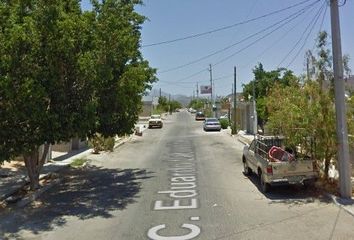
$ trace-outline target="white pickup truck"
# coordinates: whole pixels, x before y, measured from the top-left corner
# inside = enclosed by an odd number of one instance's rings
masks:
[[[308,158],[301,158],[297,157],[297,154],[290,154],[284,151],[287,157],[283,158],[275,159],[272,154],[273,149],[279,149],[283,144],[283,139],[273,136],[268,137],[260,137],[253,140],[250,145],[246,145],[243,150],[243,155],[242,159],[244,168],[244,174],[248,175],[253,172],[259,176],[261,185],[261,190],[264,192],[268,192],[272,186],[287,184],[301,184],[305,186],[314,182],[318,176],[317,168],[315,162]]]

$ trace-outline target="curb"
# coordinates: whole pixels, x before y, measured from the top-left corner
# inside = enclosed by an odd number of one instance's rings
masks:
[[[341,198],[328,193],[325,193],[325,196],[332,200],[332,202],[340,208],[347,212],[348,213],[352,216],[354,217],[354,209],[352,210],[346,207],[345,205],[350,205],[354,206],[354,200],[352,199],[343,199]]]
[[[73,161],[74,160],[78,158],[82,158],[86,157],[92,153],[93,149],[91,148],[90,148],[85,151],[72,156],[64,160],[60,161],[55,161],[55,160],[44,165],[45,166],[43,167],[52,165],[57,166],[63,166],[70,165]]]
[[[245,145],[248,145],[252,142],[250,141],[246,138],[245,138],[241,135],[237,134],[236,136],[238,141]]]
[[[237,140],[243,144],[245,145],[249,144],[244,140],[240,138],[242,137],[237,136]]]
[[[124,144],[132,139],[133,135],[132,133],[129,137],[123,139],[117,143],[115,144],[114,149],[115,149]]]

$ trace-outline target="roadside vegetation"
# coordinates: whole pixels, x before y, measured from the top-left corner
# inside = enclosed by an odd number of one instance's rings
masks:
[[[225,119],[220,119],[219,121],[221,125],[222,130],[223,129],[227,129],[229,125],[229,120],[224,118]]]
[[[210,104],[207,99],[195,99],[191,100],[191,101],[188,106],[190,108],[192,108],[196,110],[202,110],[207,108],[205,107],[209,104],[210,106]]]
[[[255,79],[248,84],[244,85],[243,94],[246,100],[250,100],[249,97],[253,95],[253,85],[254,83],[256,96],[259,127],[265,132],[282,135],[286,137],[288,145],[293,148],[297,148],[304,155],[312,158],[317,161],[317,165],[321,167],[322,178],[326,181],[329,179],[328,171],[331,163],[336,165],[337,153],[337,144],[335,120],[333,72],[332,71],[332,59],[328,45],[328,36],[326,32],[320,32],[316,41],[316,55],[309,50],[306,55],[310,62],[310,68],[308,74],[300,77],[294,76],[290,70],[286,69],[279,69],[271,71],[265,71],[262,64],[257,65],[253,71]],[[347,98],[348,114],[348,125],[349,133],[353,133],[354,129],[354,125],[352,120],[354,117],[354,102],[351,97]],[[349,56],[345,55],[344,59],[345,78],[351,74],[351,70],[348,66]],[[353,144],[352,140],[349,144]]]
[[[168,100],[165,96],[161,96],[160,98],[159,96],[158,104],[157,108],[154,110],[154,114],[159,114],[169,112],[173,112],[177,110],[175,109],[179,109],[182,108],[182,104],[180,102],[173,100]]]
[[[84,139],[100,134],[104,138],[131,133],[142,106],[141,97],[156,80],[155,71],[143,57],[140,51],[141,34],[140,29],[146,18],[134,11],[135,6],[142,3],[138,0],[132,1],[92,1],[93,6],[92,10],[82,12],[79,0],[27,1],[0,1],[0,4],[0,125],[0,162],[8,161],[18,156],[23,155],[31,184],[31,189],[39,189],[39,176],[51,144],[67,141],[75,136]],[[44,151],[38,151],[42,144]]]
[[[85,165],[88,161],[87,159],[83,158],[79,158],[77,159],[76,159],[69,165],[74,168],[79,168]]]

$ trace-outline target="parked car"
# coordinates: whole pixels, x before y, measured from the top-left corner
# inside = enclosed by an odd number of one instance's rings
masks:
[[[204,131],[214,130],[219,131],[221,131],[221,125],[218,119],[214,118],[206,118],[203,124],[203,127]]]
[[[205,116],[203,112],[197,112],[195,116],[195,120],[199,121],[200,120],[205,120]]]
[[[157,115],[157,114],[155,115],[151,115],[150,119],[148,121],[148,125],[149,123],[148,127],[150,128],[157,127],[161,128],[163,127],[163,123],[161,117],[161,115]]]
[[[228,114],[225,114],[221,116],[220,115],[219,120],[222,119],[229,119],[229,118]]]
[[[196,113],[197,111],[195,109],[191,108],[189,110],[190,113]]]
[[[318,178],[318,173],[316,163],[308,157],[302,157],[291,149],[286,150],[283,146],[284,139],[273,136],[268,136],[266,137],[260,137],[253,140],[250,145],[246,145],[243,150],[243,155],[242,159],[244,167],[244,174],[248,175],[253,172],[259,176],[261,188],[262,192],[268,192],[271,186],[293,184],[301,184],[305,186],[314,182]]]

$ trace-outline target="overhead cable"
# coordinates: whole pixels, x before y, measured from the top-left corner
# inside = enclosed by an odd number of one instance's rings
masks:
[[[310,30],[307,35],[302,45],[296,54],[288,64],[286,67],[287,68],[294,62],[300,53],[304,48],[305,45],[308,40],[308,39],[312,32],[317,22],[318,21],[323,10],[324,7],[326,9],[327,6],[325,4],[321,10],[321,13],[319,14],[318,15]]]
[[[286,21],[294,16],[298,15],[299,13],[303,13],[307,11],[314,6],[317,2],[317,1],[308,5],[296,12],[280,20],[279,21],[264,28],[259,31],[244,38],[239,41],[211,53],[207,55],[194,60],[189,62],[163,71],[159,71],[159,73],[165,73],[180,69],[185,67],[196,63],[223,52],[250,39],[280,24],[285,21]]]
[[[325,9],[324,14],[323,14],[320,26],[318,32],[321,32],[322,31],[325,18],[328,8],[328,5]],[[314,41],[314,44],[311,50],[311,52],[313,52],[316,46],[316,41]]]
[[[315,21],[317,21],[317,20],[322,12],[324,7],[324,5],[322,5],[320,9],[317,12],[305,29],[302,33],[297,41],[291,49],[282,59],[278,65],[277,68],[279,68],[286,60],[292,53],[302,41],[304,37],[308,31]]]
[[[266,14],[253,18],[226,26],[215,29],[208,31],[200,33],[189,35],[187,36],[174,39],[150,44],[146,44],[141,46],[143,48],[155,46],[160,45],[168,44],[185,40],[200,37],[205,35],[210,34],[228,29],[241,25],[245,24],[268,17],[287,10],[294,8],[303,4],[307,2],[309,2],[309,0],[305,0],[295,4]],[[318,2],[322,0],[317,0],[314,2]]]
[[[241,66],[238,68],[244,68],[248,66],[252,63],[254,62],[254,60],[259,58],[264,55],[264,54],[275,46],[282,40],[291,32],[295,29],[295,28],[300,26],[300,23],[303,23],[307,17],[308,15],[305,16],[305,17],[300,20],[302,21],[296,22],[295,23],[292,27],[287,30],[282,36],[275,41],[273,41],[271,45],[266,48],[252,60],[248,62],[248,63]],[[311,14],[312,12],[308,13]]]
[[[289,19],[285,22],[271,31],[265,34],[261,37],[252,42],[244,47],[222,59],[213,65],[214,66],[218,65],[222,63],[240,53],[257,43],[265,38],[269,36],[274,32],[280,29],[286,25],[290,22],[294,20],[306,12],[306,10],[302,10],[296,15]]]
[[[210,82],[210,80],[200,81],[189,81],[181,82],[169,81],[159,80],[159,82],[166,83],[166,84],[169,83],[173,85],[174,84],[195,84],[197,82],[201,83],[202,82]],[[213,77],[213,81],[216,81],[227,78],[235,76],[232,74],[230,75],[218,77]]]

